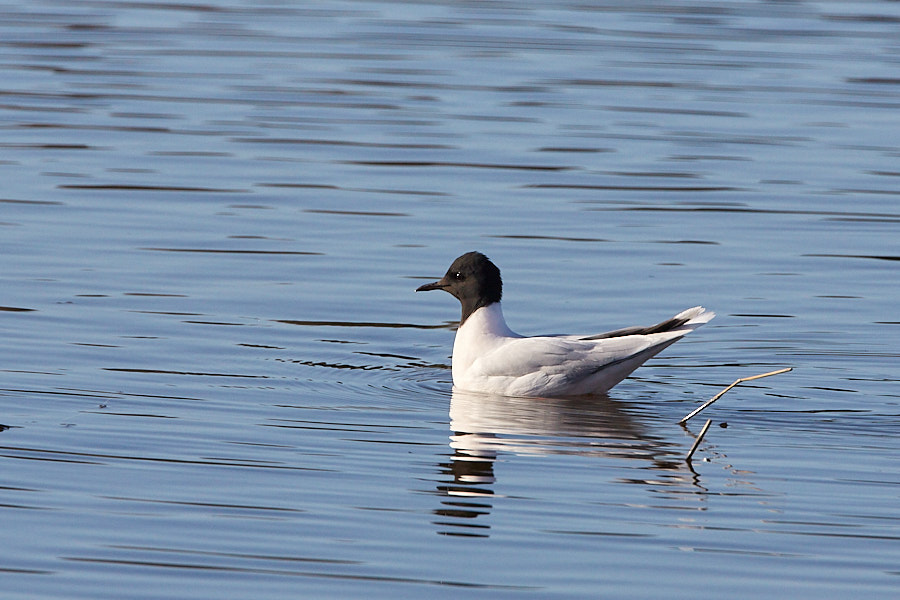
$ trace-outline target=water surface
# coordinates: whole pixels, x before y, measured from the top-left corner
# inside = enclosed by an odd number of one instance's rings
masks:
[[[0,4],[0,247],[4,256],[0,302],[0,508],[7,541],[0,553],[0,580],[8,598],[282,598],[286,597],[695,598],[697,588],[717,597],[894,598],[900,585],[897,360],[900,158],[896,2],[479,4],[386,2],[246,3],[48,2]],[[459,305],[448,295],[414,295],[415,286],[440,275],[455,256],[475,248],[490,255],[504,272],[506,319],[520,333],[592,332],[658,321],[698,303],[718,311],[717,319],[647,364],[605,397],[537,401],[453,393],[448,364]],[[793,372],[740,385],[683,428],[677,420],[736,379],[784,367]],[[714,423],[690,464],[683,460],[706,417]]]

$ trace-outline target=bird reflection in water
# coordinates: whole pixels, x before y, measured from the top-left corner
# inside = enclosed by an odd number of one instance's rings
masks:
[[[485,518],[490,515],[495,497],[494,485],[497,479],[494,466],[499,455],[549,455],[553,454],[586,455],[644,460],[655,474],[645,479],[629,479],[628,482],[658,486],[662,470],[675,485],[697,486],[698,482],[682,459],[682,444],[668,441],[652,433],[647,423],[630,413],[628,404],[605,395],[567,398],[522,398],[483,395],[454,389],[450,404],[451,454],[448,461],[437,465],[445,478],[437,487],[442,506],[432,512],[441,518],[434,521],[442,535],[489,537],[491,524]]]

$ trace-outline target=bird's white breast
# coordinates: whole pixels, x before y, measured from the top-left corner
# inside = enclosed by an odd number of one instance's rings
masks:
[[[452,359],[452,373],[455,386],[465,389],[471,389],[477,391],[480,386],[474,385],[468,381],[471,368],[477,359],[490,353],[497,349],[509,340],[522,337],[509,329],[503,316],[501,305],[497,302],[485,307],[480,308],[470,315],[457,331],[454,343]]]

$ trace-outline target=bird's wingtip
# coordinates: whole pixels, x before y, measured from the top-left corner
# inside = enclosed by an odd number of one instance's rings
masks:
[[[698,326],[706,323],[710,321],[716,316],[715,312],[702,306],[695,306],[679,313],[675,318],[678,319],[688,319],[683,326]]]

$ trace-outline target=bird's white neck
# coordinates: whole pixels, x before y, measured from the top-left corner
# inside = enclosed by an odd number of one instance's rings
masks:
[[[487,306],[481,307],[471,314],[460,327],[457,332],[457,340],[462,333],[465,337],[473,336],[504,337],[520,337],[519,335],[510,330],[505,321],[500,302],[494,302]]]

